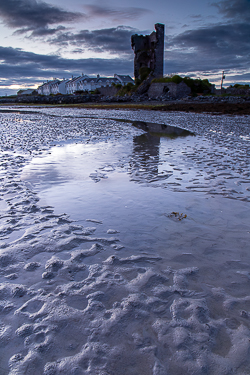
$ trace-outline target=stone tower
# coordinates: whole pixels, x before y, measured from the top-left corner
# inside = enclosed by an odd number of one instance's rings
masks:
[[[145,67],[149,68],[153,73],[153,77],[163,77],[164,51],[164,24],[157,23],[155,26],[155,31],[150,34],[145,36],[136,34],[131,36],[131,45],[133,50],[135,54],[134,63],[134,78],[140,78],[140,68]]]

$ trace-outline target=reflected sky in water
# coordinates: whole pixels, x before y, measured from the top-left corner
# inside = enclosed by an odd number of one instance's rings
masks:
[[[185,134],[184,137],[166,137],[159,132],[159,126],[153,125],[153,129],[131,138],[113,141],[98,142],[86,144],[64,144],[54,147],[42,157],[34,158],[30,164],[24,168],[22,178],[34,186],[43,204],[53,206],[58,213],[65,212],[74,220],[85,226],[87,218],[103,222],[97,229],[97,234],[104,235],[109,228],[117,230],[123,249],[119,255],[125,256],[136,251],[154,254],[156,252],[164,257],[163,266],[182,263],[187,261],[186,253],[192,264],[200,267],[200,263],[213,264],[215,260],[220,263],[229,257],[241,259],[241,249],[237,255],[233,253],[238,240],[247,235],[245,220],[249,220],[249,214],[244,204],[236,199],[227,204],[227,199],[223,198],[231,188],[231,180],[223,180],[219,177],[211,178],[204,165],[197,163],[195,149],[203,150],[207,157],[206,148],[211,147],[210,142],[204,138]],[[173,220],[172,211],[188,216],[182,221]],[[233,208],[242,219],[241,223],[236,222],[231,213]],[[242,240],[242,251],[246,241]],[[140,123],[140,127],[145,128],[145,124]],[[192,158],[185,156],[191,152]],[[227,188],[225,195],[223,189]]]

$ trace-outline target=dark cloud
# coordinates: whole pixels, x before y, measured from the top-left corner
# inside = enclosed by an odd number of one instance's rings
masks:
[[[33,37],[36,38],[42,38],[57,34],[58,33],[66,30],[66,27],[62,26],[59,26],[55,28],[44,27],[34,28],[36,29],[28,28],[24,28],[16,30],[13,35],[17,35],[26,33],[31,32],[27,38]]]
[[[172,39],[168,39],[166,44],[169,51],[166,55],[166,58],[168,58],[177,65],[179,69],[189,71],[198,71],[225,69],[248,69],[250,56],[250,42],[249,38],[250,32],[250,24],[246,23],[231,23],[233,24],[217,25],[213,25],[206,27],[187,31],[177,36]]]
[[[218,3],[214,3],[213,5],[216,6],[219,10],[219,12],[229,19],[237,19],[243,21],[250,21],[250,0],[223,0]]]
[[[250,71],[249,73],[239,74],[241,75],[237,74],[232,74],[230,75],[230,79],[234,82],[241,83],[245,83],[246,81],[250,82]]]
[[[105,6],[101,6],[90,4],[88,4],[83,7],[86,9],[89,16],[92,17],[110,18],[115,21],[119,21],[122,19],[129,19],[129,20],[138,18],[141,16],[150,12],[148,9],[135,7],[119,7],[113,8]]]
[[[126,74],[132,74],[133,68],[133,61],[128,59],[96,59],[92,58],[86,59],[65,59],[59,56],[53,55],[41,55],[9,47],[0,47],[0,54],[1,58],[0,69],[1,75],[0,80],[4,80],[5,83],[10,85],[15,83],[22,84],[33,80],[34,83],[39,80],[51,79],[51,77],[56,77],[60,78],[65,77],[69,77],[72,75],[80,75],[82,72],[89,75],[93,74],[112,75],[115,73]]]
[[[167,38],[166,43],[165,64],[165,74],[179,72],[190,75],[194,72],[198,75],[206,74],[210,76],[220,71],[224,70],[236,75],[238,81],[240,75],[244,72],[249,71],[250,49],[250,21],[250,0],[222,0],[213,5],[217,7],[222,15],[223,14],[226,20],[224,24],[212,24],[202,27],[186,31],[172,38]]]
[[[37,28],[43,29],[53,24],[58,24],[64,22],[71,22],[76,20],[84,16],[84,15],[80,13],[70,12],[57,7],[46,3],[46,2],[34,0],[0,0],[0,16],[3,20],[6,25],[12,28],[19,29],[26,31],[33,30]]]
[[[50,39],[50,43],[54,44],[63,45],[71,45],[78,46],[82,48],[89,49],[96,52],[123,53],[128,53],[132,54],[131,45],[131,35],[137,31],[130,27],[122,26],[118,26],[120,27],[105,29],[95,30],[91,31],[87,30],[82,30],[79,32],[74,34],[69,32],[61,33],[54,38]]]
[[[67,29],[63,26],[59,26],[55,28],[50,28],[46,27],[42,28],[37,28],[34,30],[32,32],[31,36],[34,37],[44,37],[53,35],[58,33],[59,32],[66,30]]]
[[[172,40],[172,43],[179,47],[190,48],[195,48],[201,52],[206,53],[220,55],[225,55],[244,54],[249,53],[250,49],[250,41],[248,36],[250,35],[250,25],[246,23],[237,24],[217,25],[204,28],[201,28],[194,30],[187,31],[179,35]]]

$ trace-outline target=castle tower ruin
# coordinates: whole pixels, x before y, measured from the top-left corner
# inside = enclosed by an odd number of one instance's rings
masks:
[[[134,75],[135,79],[140,77],[140,68],[145,67],[149,68],[153,73],[154,77],[163,77],[164,50],[164,24],[157,23],[155,26],[155,31],[148,35],[140,35],[136,34],[131,36],[131,45],[133,50],[135,54],[134,63]]]

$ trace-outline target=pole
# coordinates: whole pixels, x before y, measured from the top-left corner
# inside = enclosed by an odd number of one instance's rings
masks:
[[[223,81],[225,78],[224,71],[222,72],[221,85],[221,91],[223,87]]]

